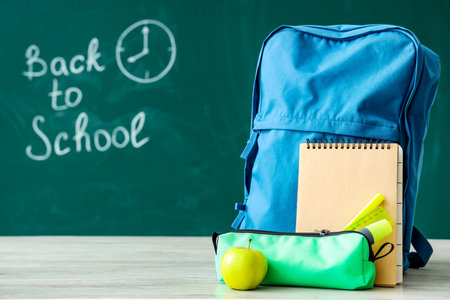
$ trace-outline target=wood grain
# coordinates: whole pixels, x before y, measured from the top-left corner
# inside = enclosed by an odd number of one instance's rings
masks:
[[[214,254],[210,238],[204,237],[0,237],[0,299],[97,298],[130,298],[134,299],[157,298],[241,298],[352,299],[450,299],[450,240],[432,240],[435,252],[428,266],[421,270],[407,270],[404,279],[404,284],[394,288],[377,288],[365,291],[346,291],[310,288],[262,286],[253,291],[233,291],[225,285],[217,282],[214,263]]]

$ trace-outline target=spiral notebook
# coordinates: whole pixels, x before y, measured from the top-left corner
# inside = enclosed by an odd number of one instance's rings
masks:
[[[300,144],[296,232],[309,232],[319,229],[327,229],[331,231],[341,231],[377,193],[381,193],[385,198],[381,205],[389,215],[392,221],[393,232],[389,236],[373,245],[374,253],[384,242],[390,242],[395,245],[394,251],[387,256],[375,262],[377,276],[375,280],[375,285],[382,286],[394,286],[403,281],[402,258],[402,196],[403,192],[402,177],[403,157],[401,147],[393,143],[363,141],[345,142],[340,140],[328,143],[317,141]]]

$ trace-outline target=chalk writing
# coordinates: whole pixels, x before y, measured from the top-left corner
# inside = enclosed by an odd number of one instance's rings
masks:
[[[32,120],[31,125],[33,133],[33,141],[26,146],[25,153],[28,158],[35,161],[44,161],[50,159],[52,155],[60,157],[74,153],[98,151],[105,152],[112,148],[123,149],[128,146],[137,150],[147,144],[151,139],[143,134],[147,115],[142,111],[138,112],[129,122],[128,126],[120,125],[108,129],[104,128],[91,128],[88,114],[80,110],[74,123],[73,128],[61,130],[56,134],[51,134],[46,119],[43,115],[37,114]],[[56,112],[60,112],[72,109],[79,109],[83,99],[83,91],[77,86],[62,87],[58,78],[76,76],[85,72],[105,72],[106,66],[101,63],[102,57],[99,40],[95,37],[90,40],[85,54],[75,54],[71,59],[67,59],[62,56],[56,56],[47,61],[41,56],[41,52],[38,46],[34,44],[30,45],[25,51],[25,58],[26,70],[21,73],[30,81],[44,76],[49,73],[53,78],[49,94],[51,109]],[[175,58],[175,45],[172,33],[166,26],[157,21],[146,20],[135,23],[127,29],[128,31],[141,24],[145,25],[141,30],[143,45],[142,50],[138,53],[128,57],[128,62],[133,63],[149,54],[149,30],[148,25],[160,26],[169,37],[170,47],[170,56],[169,65],[150,80],[140,82],[147,83],[158,80],[168,72],[172,66]],[[64,118],[64,114],[58,113],[55,117]],[[145,78],[149,79],[149,70],[145,74]],[[124,32],[118,40],[123,40]],[[68,80],[63,80],[65,86]]]
[[[62,91],[58,89],[58,81],[55,77],[53,80],[53,84],[52,91],[48,94],[51,99],[51,106],[55,111],[59,111],[68,109],[69,108],[73,108],[80,104],[80,103],[82,99],[82,93],[80,89],[76,87],[71,87],[67,89],[64,93],[65,97],[64,98],[64,105],[58,105],[58,97],[62,95],[63,93]],[[73,95],[75,96],[74,100],[70,100],[74,97],[71,96]]]
[[[84,56],[79,54],[74,56],[69,63],[70,72],[74,74],[79,74],[85,70],[90,73],[94,68],[97,72],[101,72],[105,70],[105,66],[100,65],[98,61],[102,54],[98,52],[99,42],[97,38],[92,38],[88,46],[87,61]],[[30,45],[25,52],[25,56],[27,59],[26,63],[28,67],[28,70],[23,72],[24,77],[25,76],[30,80],[36,77],[40,77],[46,75],[48,69],[46,61],[39,57],[40,53],[40,48],[36,45]],[[56,77],[64,75],[69,77],[70,73],[66,61],[63,57],[54,57],[50,63],[50,72]],[[82,63],[86,63],[85,69],[83,65],[78,64],[77,68],[76,63]],[[39,71],[34,71],[36,66]]]
[[[29,158],[38,161],[48,160],[51,156],[53,152],[58,156],[66,155],[72,151],[73,143],[76,152],[80,152],[84,150],[90,153],[94,147],[96,151],[102,152],[106,151],[113,146],[119,149],[126,147],[130,141],[133,148],[140,148],[151,140],[147,137],[139,137],[144,126],[146,117],[144,112],[140,112],[134,116],[131,122],[129,130],[123,126],[119,126],[114,129],[111,135],[106,129],[98,129],[94,131],[92,144],[91,134],[87,132],[89,120],[88,116],[85,112],[81,112],[78,116],[75,122],[75,126],[72,139],[72,147],[70,147],[69,140],[70,137],[68,132],[63,131],[57,134],[52,144],[50,137],[43,131],[39,124],[43,125],[46,119],[40,115],[35,116],[32,123],[32,127],[34,132],[40,140],[43,145],[45,150],[40,153],[34,153],[32,144],[26,147],[26,153]],[[119,131],[123,136],[123,140],[119,142]],[[61,143],[63,140],[65,145],[62,147]]]

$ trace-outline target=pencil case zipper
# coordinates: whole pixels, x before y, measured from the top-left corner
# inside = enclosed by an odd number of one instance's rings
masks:
[[[374,262],[375,258],[372,247],[369,240],[366,235],[358,231],[342,231],[330,232],[329,230],[325,229],[315,232],[300,233],[298,232],[285,232],[269,231],[261,230],[243,229],[235,230],[230,232],[238,233],[242,233],[263,234],[268,235],[287,236],[291,236],[314,237],[319,237],[334,236],[338,235],[354,233],[361,234],[366,240],[369,246],[369,261]],[[217,254],[217,239],[220,233],[215,232],[212,237],[215,251]]]

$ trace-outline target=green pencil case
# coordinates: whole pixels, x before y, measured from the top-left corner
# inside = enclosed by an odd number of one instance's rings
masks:
[[[373,287],[376,273],[374,261],[387,255],[393,250],[393,245],[389,243],[382,245],[375,256],[368,240],[364,234],[354,231],[330,232],[326,230],[316,233],[287,233],[253,230],[239,230],[223,234],[214,233],[213,242],[216,254],[215,262],[218,279],[223,282],[220,267],[221,259],[227,250],[233,247],[246,247],[251,239],[251,249],[256,249],[262,252],[268,261],[268,270],[265,278],[261,284],[266,285],[280,285],[348,289],[368,289]],[[384,255],[377,257],[386,245],[390,245],[391,249]]]

